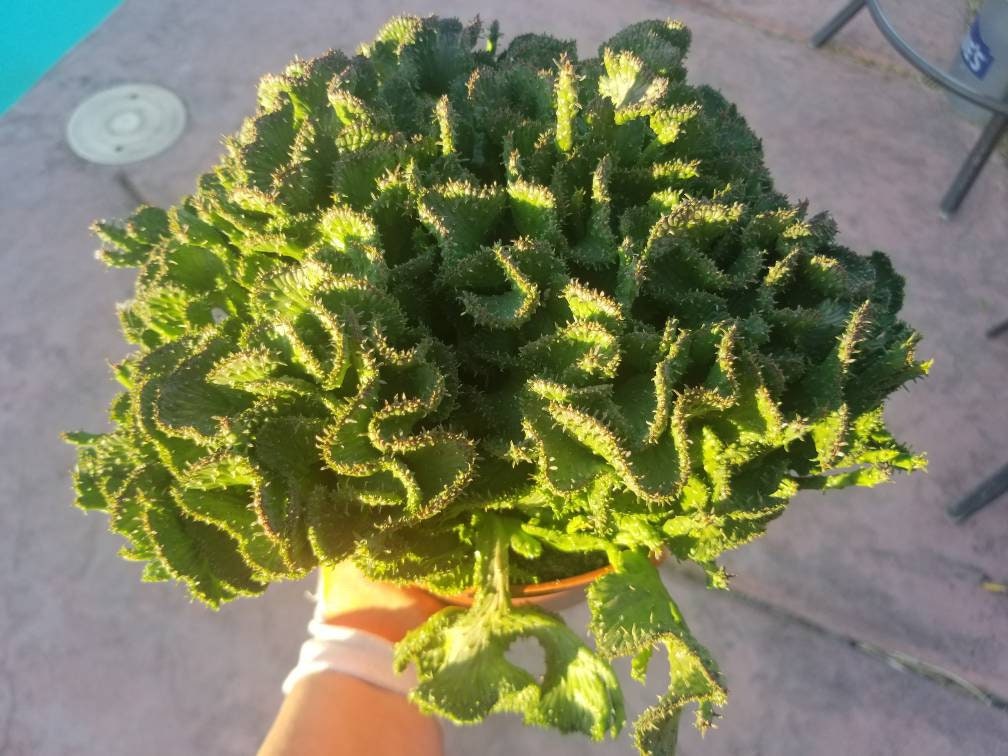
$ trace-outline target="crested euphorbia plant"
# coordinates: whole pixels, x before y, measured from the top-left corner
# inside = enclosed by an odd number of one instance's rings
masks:
[[[834,224],[825,216],[810,217],[773,190],[757,138],[716,90],[685,84],[684,56],[691,35],[679,23],[646,21],[627,28],[602,44],[598,58],[579,60],[573,44],[542,35],[520,35],[501,51],[496,25],[404,17],[392,21],[353,58],[336,51],[262,80],[256,113],[227,144],[227,153],[191,195],[167,211],[146,206],[122,224],[97,224],[107,264],[140,268],[135,298],[119,309],[125,336],[139,348],[114,368],[124,390],[111,404],[112,433],[68,435],[79,447],[78,505],[108,512],[112,529],[130,541],[122,555],[145,563],[144,580],[179,580],[210,606],[348,558],[373,578],[412,583],[446,595],[475,587],[473,607],[444,609],[398,645],[397,666],[415,665],[420,681],[412,697],[425,710],[465,723],[498,711],[518,711],[527,722],[602,738],[625,724],[621,692],[608,660],[631,656],[634,676],[643,680],[653,649],[666,647],[671,670],[670,692],[636,722],[635,739],[643,753],[670,753],[681,707],[695,701],[697,726],[707,728],[726,695],[716,665],[691,634],[651,560],[659,551],[703,567],[713,587],[727,587],[715,557],[760,535],[798,490],[874,484],[923,464],[885,430],[881,405],[888,393],[927,371],[914,357],[915,333],[897,317],[904,285],[882,252],[862,257],[836,243]],[[576,574],[606,564],[613,568],[588,588],[593,650],[554,613],[511,602],[510,586]],[[509,645],[525,636],[542,645],[546,671],[536,676],[507,658]]]

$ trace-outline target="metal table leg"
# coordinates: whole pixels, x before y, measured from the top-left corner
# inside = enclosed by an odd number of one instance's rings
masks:
[[[811,47],[816,48],[820,47],[828,41],[841,29],[866,5],[866,0],[852,0],[849,4],[840,11],[811,38],[809,43]]]
[[[1008,115],[994,114],[987,124],[982,133],[941,202],[940,210],[943,218],[948,219],[958,208],[1001,138],[1008,129]]]

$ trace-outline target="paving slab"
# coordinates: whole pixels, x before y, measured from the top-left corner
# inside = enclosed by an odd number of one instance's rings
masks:
[[[235,603],[216,614],[190,604],[178,587],[138,583],[139,567],[119,560],[102,516],[85,516],[70,507],[68,470],[74,455],[57,437],[63,428],[100,428],[114,390],[105,363],[126,353],[111,304],[130,295],[131,275],[104,270],[91,256],[90,220],[125,215],[139,198],[161,204],[173,203],[218,156],[220,135],[234,130],[253,104],[258,75],[281,68],[294,54],[313,56],[331,47],[353,48],[396,11],[499,18],[509,34],[536,29],[578,38],[583,53],[626,24],[647,17],[679,16],[694,28],[691,77],[720,86],[741,108],[764,141],[769,164],[783,190],[835,215],[849,244],[861,250],[886,248],[909,278],[907,316],[928,335],[921,351],[937,359],[933,376],[897,398],[890,413],[898,431],[932,456],[932,472],[882,489],[799,501],[762,539],[729,559],[738,589],[840,633],[922,658],[1005,696],[1008,680],[1008,599],[980,588],[984,577],[1008,583],[1008,523],[1003,502],[958,528],[945,521],[942,507],[1003,463],[1008,433],[1000,381],[1008,360],[1008,342],[985,342],[983,328],[1008,316],[1004,285],[1008,170],[992,162],[954,223],[939,223],[934,207],[976,132],[949,113],[942,95],[922,88],[906,76],[807,49],[787,36],[764,33],[706,6],[639,0],[585,10],[573,1],[480,6],[472,2],[245,2],[239,10],[193,0],[128,1],[0,121],[0,423],[6,443],[0,461],[0,754],[249,754],[262,737],[279,703],[278,685],[295,656],[308,612],[302,584],[274,585],[263,599]],[[996,753],[1007,736],[994,710],[858,654],[793,622],[684,585],[675,589],[697,632],[721,659],[735,694],[721,729],[701,745],[686,736],[684,753]],[[104,86],[135,80],[166,84],[188,104],[191,122],[181,141],[166,155],[123,169],[86,165],[62,143],[64,122],[77,102]],[[583,743],[495,723],[450,738],[452,753],[533,751],[588,752]],[[637,689],[637,709],[656,691]],[[787,0],[751,5],[780,10]]]

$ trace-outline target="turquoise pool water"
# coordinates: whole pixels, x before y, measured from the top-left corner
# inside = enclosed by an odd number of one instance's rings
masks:
[[[94,29],[120,4],[122,0],[0,0],[0,108],[0,113],[4,112],[74,45]]]

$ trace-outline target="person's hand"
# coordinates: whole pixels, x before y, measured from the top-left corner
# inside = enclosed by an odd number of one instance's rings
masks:
[[[443,756],[442,737],[437,721],[426,716],[402,694],[347,674],[317,673],[301,677],[289,692],[259,752],[259,756],[356,756],[362,753],[389,756],[409,753],[413,756]],[[444,606],[440,600],[420,589],[375,582],[367,579],[348,561],[332,567],[320,567],[316,620],[366,631],[395,642]]]
[[[414,628],[445,606],[443,602],[422,589],[372,581],[366,578],[351,562],[347,561],[334,566],[320,567],[318,592],[319,616],[323,622],[351,627],[373,633],[394,642],[401,640],[409,630]]]

